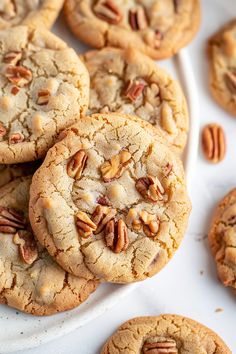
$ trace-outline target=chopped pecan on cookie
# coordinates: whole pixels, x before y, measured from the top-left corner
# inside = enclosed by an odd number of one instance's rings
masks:
[[[142,354],[178,354],[178,350],[176,346],[176,341],[170,338],[158,337],[157,336],[153,337],[147,338],[143,345],[142,350]]]
[[[19,246],[19,251],[22,258],[25,263],[31,265],[38,257],[38,252],[37,245],[34,238],[33,237],[32,233],[25,230],[21,231],[18,231],[14,236],[13,240],[15,244]]]
[[[132,29],[136,31],[145,29],[148,25],[147,18],[144,7],[140,6],[139,6],[135,8],[131,8],[129,11],[129,22]]]
[[[18,87],[23,87],[29,84],[31,81],[33,77],[32,76],[32,72],[27,68],[23,66],[17,66],[9,65],[6,69],[5,75],[9,81],[15,85],[20,86]]]
[[[152,202],[162,201],[166,199],[165,196],[165,191],[161,183],[158,178],[150,175],[146,176],[148,177],[143,177],[138,179],[135,184],[137,191],[141,194],[143,198],[147,199]]]
[[[20,143],[24,141],[24,135],[22,133],[18,132],[17,133],[13,133],[9,135],[9,144],[15,144]]]
[[[5,54],[3,58],[3,62],[9,64],[14,65],[14,66],[18,64],[22,57],[22,52],[18,51],[12,51],[14,52],[9,52]]]
[[[18,231],[16,230],[20,230],[25,228],[25,219],[23,215],[14,209],[1,206],[0,209],[0,232],[5,233],[14,233]]]
[[[118,154],[113,156],[109,161],[105,161],[101,166],[100,168],[102,176],[104,182],[109,182],[120,177],[124,171],[126,167],[131,161],[131,155],[128,151],[124,150],[123,150]]]
[[[232,71],[234,72],[226,72],[224,78],[225,78],[225,82],[227,86],[228,89],[234,94],[236,94],[236,71]]]
[[[97,227],[94,233],[97,234],[101,232],[109,221],[113,219],[117,213],[117,211],[106,206],[98,205],[100,206],[97,206],[93,213],[92,218],[93,222],[97,225]]]
[[[43,90],[39,90],[38,93],[37,104],[40,105],[47,105],[49,101],[51,95],[50,91],[46,89],[41,89]]]
[[[111,248],[111,250],[115,253],[119,253],[124,251],[128,248],[129,242],[128,231],[127,227],[125,223],[121,218],[117,221],[115,221],[114,219],[109,221],[106,225],[105,232],[105,240],[107,247]]]
[[[87,238],[92,235],[93,232],[97,229],[97,225],[93,222],[85,212],[79,211],[76,215],[76,224],[79,236],[84,237],[82,238]]]
[[[202,135],[202,147],[205,158],[209,161],[213,163],[217,163],[223,160],[225,156],[226,150],[226,144],[224,132],[223,128],[219,125],[214,123],[212,124],[207,125],[203,128]]]
[[[122,17],[122,14],[119,8],[113,0],[98,0],[95,6],[94,7],[94,13],[95,13],[97,17],[111,24],[117,24],[121,21]]]
[[[130,80],[124,94],[128,98],[132,101],[136,101],[136,100],[142,93],[146,85],[145,83],[138,80]]]
[[[160,224],[160,222],[157,216],[153,214],[148,213],[148,212],[144,210],[139,213],[141,222],[142,222],[143,226],[143,230],[145,234],[149,237],[155,237],[157,234],[159,230]]]
[[[83,150],[79,150],[69,161],[67,165],[67,174],[71,177],[77,180],[78,179],[80,179],[84,170],[85,169],[88,157],[87,153]]]

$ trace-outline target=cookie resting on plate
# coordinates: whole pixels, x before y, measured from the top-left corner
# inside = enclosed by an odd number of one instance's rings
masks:
[[[0,105],[0,164],[10,164],[33,161],[44,156],[49,148],[54,142],[60,131],[76,122],[87,109],[89,98],[89,78],[87,70],[73,49],[69,48],[62,40],[46,30],[31,30],[23,25],[5,30],[0,32],[0,86],[1,90]]]
[[[111,114],[99,114],[82,117],[79,122],[64,133],[64,138],[49,150],[43,163],[34,175],[31,188],[30,209],[30,218],[33,229],[39,240],[62,267],[74,275],[120,283],[134,282],[154,275],[168,262],[178,248],[185,232],[190,210],[190,202],[187,194],[182,163],[173,151],[163,143],[163,139],[153,134],[153,126],[137,117],[115,113]]]
[[[22,177],[0,188],[0,302],[17,309],[35,315],[48,315],[74,308],[86,300],[91,293],[97,288],[98,282],[92,280],[88,281],[79,277],[75,277],[67,273],[62,269],[58,265],[34,238],[28,218],[29,189],[31,181],[31,177]]]
[[[160,354],[232,354],[230,350],[219,336],[214,332],[200,323],[186,317],[175,315],[166,314],[154,317],[138,317],[130,320],[121,325],[115,333],[108,340],[102,349],[101,354]]]
[[[127,1],[123,0],[66,0],[64,8],[65,15],[68,24],[73,33],[80,39],[92,47],[101,48],[108,46],[122,48],[126,48],[131,45],[154,59],[161,59],[171,57],[191,41],[199,28],[200,18],[200,0],[146,0],[142,1],[136,0]]]
[[[90,100],[88,114],[100,112],[104,113],[113,112],[117,112],[136,115],[150,123],[162,133],[164,137],[178,152],[182,151],[186,143],[188,128],[188,112],[185,98],[181,88],[177,81],[172,78],[166,71],[155,63],[148,57],[136,50],[130,48],[123,50],[112,48],[105,48],[99,51],[90,51],[82,56],[90,75]]]

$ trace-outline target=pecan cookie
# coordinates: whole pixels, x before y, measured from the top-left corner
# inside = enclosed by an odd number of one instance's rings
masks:
[[[33,174],[36,170],[39,167],[40,163],[39,161],[35,161],[30,163],[10,165],[0,165],[0,187],[1,187],[15,179],[19,177],[27,176]]]
[[[56,137],[61,130],[76,122],[87,109],[89,97],[89,78],[87,70],[76,54],[73,49],[67,47],[65,43],[48,31],[32,30],[24,26],[20,26],[9,29],[0,32],[0,85],[1,89],[0,100],[0,164],[9,164],[32,161],[44,156],[49,147],[53,144]]]
[[[219,277],[223,284],[233,288],[236,295],[236,189],[233,189],[222,199],[216,209],[209,234],[209,243],[214,257],[216,262]]]
[[[236,116],[236,21],[235,19],[228,23],[222,28],[214,35],[210,39],[208,43],[208,52],[210,68],[209,73],[210,89],[213,96],[218,103],[226,110],[230,113]]]
[[[77,306],[85,300],[98,286],[98,282],[92,280],[88,281],[68,274],[55,263],[49,255],[47,251],[35,241],[28,218],[29,189],[31,181],[31,177],[24,177],[15,180],[0,189],[0,302],[25,312],[37,315],[48,315],[73,308]]]
[[[119,112],[127,114],[134,114],[145,120],[150,122],[154,127],[159,128],[164,136],[178,151],[182,151],[185,146],[188,128],[188,112],[185,98],[179,84],[163,69],[159,67],[149,58],[136,50],[129,48],[125,50],[110,48],[104,48],[104,50],[87,52],[83,57],[85,63],[90,74],[90,79],[91,83],[90,94],[89,113],[105,112]]]
[[[50,28],[53,24],[57,17],[62,7],[64,0],[0,0],[0,29],[5,29],[11,27],[11,26],[24,25],[41,28]]]
[[[182,316],[165,314],[154,317],[138,317],[130,320],[121,325],[118,329],[108,340],[102,349],[101,354],[115,354],[119,353],[128,354],[134,353],[147,354],[162,354],[166,353],[173,354],[185,354],[189,353],[194,354],[231,354],[230,350],[219,336],[210,329],[199,323],[191,319]]]
[[[198,29],[200,21],[200,5],[199,0],[147,0],[143,1],[135,0],[130,1],[118,0],[65,0],[65,15],[69,26],[76,36],[91,46],[97,48],[102,48],[106,46],[125,48],[131,45],[155,59],[161,59],[171,57],[191,41]]]
[[[153,275],[157,272],[169,261],[181,242],[186,226],[190,210],[190,204],[186,190],[184,174],[181,160],[156,136],[152,135],[153,127],[149,124],[136,117],[117,114],[99,114],[85,117],[67,131],[64,138],[48,151],[44,162],[34,175],[31,188],[30,209],[31,224],[39,240],[63,268],[77,276],[81,275],[87,278],[100,278],[107,281],[122,283],[137,281]]]

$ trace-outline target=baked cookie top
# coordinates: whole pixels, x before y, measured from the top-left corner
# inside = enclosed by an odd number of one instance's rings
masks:
[[[40,164],[39,160],[34,162],[22,164],[4,165],[0,165],[0,187],[1,187],[6,184],[19,177],[27,176],[33,174],[39,166]]]
[[[187,195],[183,168],[180,159],[156,136],[152,135],[152,126],[136,117],[115,113],[111,114],[99,114],[84,117],[64,134],[65,138],[49,150],[43,163],[34,176],[31,188],[30,209],[31,224],[39,240],[63,268],[74,274],[89,278],[97,278],[108,281],[120,283],[138,281],[155,274],[169,261],[181,242],[186,226],[190,210],[190,203]]]
[[[0,189],[0,302],[25,312],[37,315],[48,315],[73,308],[77,306],[85,300],[95,290],[98,285],[97,281],[87,281],[81,278],[75,277],[67,273],[54,262],[46,250],[35,241],[29,222],[28,216],[29,189],[31,181],[31,177],[23,177],[15,180]]]
[[[76,36],[91,46],[97,48],[102,48],[106,46],[125,48],[131,45],[155,59],[161,59],[171,57],[190,41],[198,30],[200,19],[200,5],[199,0],[146,0],[142,1],[136,0],[129,1],[121,0],[66,0],[64,9],[66,18],[69,26]]]
[[[148,57],[136,50],[129,48],[125,50],[110,48],[104,48],[103,50],[97,51],[91,51],[85,54],[83,58],[90,75],[90,93],[89,114],[100,112],[104,113],[111,112],[118,112],[136,115],[152,124],[156,128],[160,128],[163,135],[176,149],[179,152],[183,150],[186,142],[188,127],[188,112],[185,98],[179,84],[163,69],[158,66]]]
[[[100,354],[129,354],[133,353],[148,354],[162,354],[166,353],[173,354],[231,354],[230,350],[219,336],[211,330],[203,325],[191,319],[180,316],[167,314],[154,317],[139,317],[130,320],[121,325],[118,329],[108,340],[102,350]]]
[[[209,234],[209,243],[216,262],[219,277],[222,282],[225,286],[229,286],[236,290],[236,189],[233,189],[222,199],[216,208],[212,223]]]
[[[89,97],[89,78],[87,70],[74,51],[56,36],[45,30],[31,30],[23,25],[9,29],[0,32],[0,86],[1,90],[0,101],[0,164],[8,164],[32,161],[44,156],[49,147],[54,143],[55,138],[59,132],[77,121],[82,113],[87,109]]]
[[[208,52],[210,69],[209,73],[210,89],[213,96],[220,105],[231,114],[236,115],[236,18],[221,28],[220,30],[209,39],[208,46]]]
[[[24,25],[41,28],[50,28],[53,24],[59,13],[62,7],[64,0],[1,0],[0,5],[0,29],[5,29],[11,27],[11,26]]]

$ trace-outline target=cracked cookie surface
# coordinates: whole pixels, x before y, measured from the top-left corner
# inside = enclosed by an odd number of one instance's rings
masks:
[[[108,281],[122,283],[137,281],[154,275],[167,263],[179,246],[184,234],[190,210],[190,203],[187,195],[182,161],[157,136],[153,135],[153,126],[137,117],[117,114],[99,114],[84,117],[64,134],[64,138],[49,150],[43,163],[34,175],[31,188],[30,209],[31,224],[39,240],[63,268],[76,275],[81,275],[87,278],[97,278]]]
[[[82,57],[90,74],[90,100],[88,114],[100,112],[104,113],[113,112],[117,112],[136,115],[150,123],[161,132],[164,137],[179,152],[183,150],[186,142],[188,127],[188,115],[186,101],[182,91],[178,83],[163,69],[158,66],[149,58],[138,51],[130,48],[123,50],[111,48],[104,48],[103,50],[97,51],[91,51],[87,53]]]
[[[209,234],[209,242],[217,267],[219,277],[222,283],[226,286],[233,287],[235,295],[236,293],[236,189],[233,189],[221,200],[216,209],[213,219]]]
[[[1,0],[0,5],[0,29],[4,29],[8,28],[12,26],[22,25],[26,25],[32,27],[50,28],[53,24],[57,17],[62,7],[64,0]]]
[[[210,65],[209,75],[209,79],[210,89],[213,96],[216,101],[227,111],[235,116],[236,116],[236,20],[234,19],[221,28],[220,30],[209,39],[208,45],[209,67]]]
[[[32,161],[43,157],[48,149],[52,146],[58,133],[65,128],[76,122],[86,110],[88,105],[89,85],[89,78],[87,70],[74,51],[56,36],[45,30],[31,30],[24,26],[14,27],[0,32],[0,85],[1,89],[0,102],[0,164],[9,164]]]
[[[75,35],[89,45],[96,48],[102,48],[107,46],[125,48],[132,46],[136,48],[155,59],[161,59],[171,57],[191,41],[198,29],[200,21],[200,5],[199,0],[183,0],[179,1],[173,0],[148,0],[142,1],[134,0],[130,1],[118,0],[66,0],[64,8],[66,17],[68,24]]]
[[[29,222],[28,217],[29,190],[31,181],[31,177],[23,177],[15,180],[0,189],[0,302],[22,311],[36,315],[48,315],[73,308],[81,304],[97,287],[99,283],[92,280],[88,281],[69,274],[59,267],[58,265],[34,238]]]
[[[219,336],[214,332],[200,323],[186,317],[175,315],[166,314],[154,317],[138,317],[130,320],[121,325],[118,329],[108,340],[102,349],[101,354],[129,354],[133,353],[142,354],[150,353],[157,354],[167,353],[174,354],[231,354],[230,350]]]

